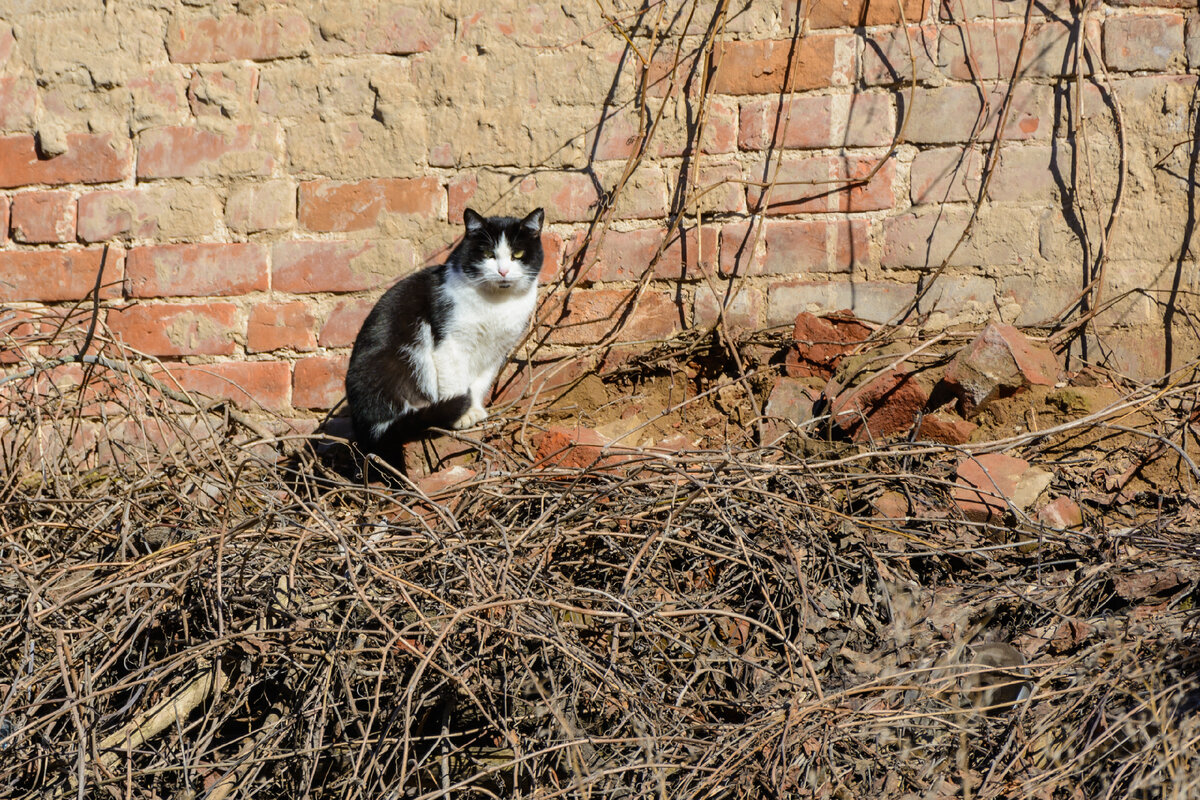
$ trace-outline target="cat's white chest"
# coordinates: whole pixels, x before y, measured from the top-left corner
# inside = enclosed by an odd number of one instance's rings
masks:
[[[495,299],[473,291],[459,294],[452,306],[442,338],[432,352],[437,375],[438,395],[443,399],[463,394],[480,381],[491,381],[508,355],[525,331],[536,303],[536,285],[527,291]]]

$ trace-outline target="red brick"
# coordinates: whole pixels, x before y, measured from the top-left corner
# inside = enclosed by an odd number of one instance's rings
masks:
[[[14,49],[15,43],[15,38],[12,27],[8,22],[0,22],[0,67],[4,66],[8,61]]]
[[[889,3],[878,0],[825,0],[806,4],[804,10],[797,10],[801,0],[785,0],[783,8],[783,26],[789,30],[794,28],[797,17],[806,11],[808,27],[812,29],[889,25],[919,22],[927,16],[929,11],[929,0],[903,0],[902,4],[893,0]]]
[[[231,190],[225,205],[225,223],[232,230],[245,234],[290,229],[295,222],[297,214],[297,188],[289,181],[266,181],[268,182],[239,185]]]
[[[76,203],[72,193],[63,191],[36,191],[15,194],[12,201],[11,214],[12,237],[16,241],[26,243],[61,243],[75,240]]]
[[[323,410],[333,408],[345,395],[344,383],[346,370],[349,360],[349,356],[314,356],[297,360],[294,367],[292,397],[292,405],[296,408]]]
[[[345,292],[379,288],[412,271],[416,263],[416,255],[409,243],[403,240],[361,241],[352,242],[330,241],[298,241],[277,242],[272,249],[272,285],[277,290],[298,293],[329,292]]]
[[[92,242],[109,240],[117,237],[151,239],[183,238],[211,235],[216,229],[219,212],[219,201],[213,190],[203,187],[163,184],[127,189],[89,192],[80,196],[78,203],[78,236],[83,241]]]
[[[320,331],[319,346],[328,348],[349,347],[353,344],[362,325],[374,304],[374,300],[364,299],[341,301],[332,311]]]
[[[171,126],[144,130],[140,135],[137,169],[137,176],[142,179],[188,177],[201,177],[264,176],[270,174],[275,164],[273,134],[271,130],[260,125],[239,125],[226,133],[188,126]]]
[[[217,17],[178,14],[173,16],[167,31],[166,45],[171,60],[178,63],[203,63],[242,60],[266,60],[306,54],[310,46],[311,34],[309,23],[301,10],[278,9],[252,17],[237,15]]]
[[[1110,69],[1121,71],[1149,70],[1160,71],[1165,70],[1178,60],[1183,52],[1184,40],[1184,21],[1182,16],[1177,14],[1149,14],[1111,17],[1104,22],[1103,45],[1105,62]]]
[[[588,280],[605,282],[610,281],[638,280],[646,270],[663,241],[665,231],[656,228],[630,231],[606,231],[595,261],[588,273]],[[687,230],[683,238],[676,233],[667,245],[654,268],[654,276],[667,279],[694,278],[701,276],[701,268],[712,275],[716,267],[718,234],[716,228],[704,227],[699,237],[695,228]]]
[[[256,304],[251,308],[247,328],[247,352],[267,352],[276,350],[289,349],[303,352],[314,350],[318,344],[314,332],[316,320],[314,315],[305,303],[297,301],[286,303],[272,303]]]
[[[157,356],[209,355],[232,355],[235,351],[235,334],[240,333],[237,329],[237,307],[230,303],[134,305],[121,309],[111,309],[108,314],[108,325],[114,336],[139,352]]]
[[[38,301],[49,302],[82,300],[92,292],[102,261],[102,248],[81,250],[0,251],[0,301]],[[103,287],[100,296],[104,298],[117,298],[121,296],[121,282],[124,266],[124,254],[120,249],[112,248],[104,265]]]
[[[268,287],[267,253],[264,245],[211,243],[148,246],[134,248],[129,253],[126,274],[130,297],[239,295],[254,291],[265,291]]]
[[[279,411],[288,408],[291,366],[286,362],[270,361],[250,361],[246,362],[226,362],[200,365],[170,364],[154,376],[167,385],[197,395],[229,401],[241,407],[251,409],[260,407],[272,411]]]
[[[441,496],[447,495],[448,491],[474,478],[477,473],[469,468],[456,464],[439,470],[416,480],[417,487],[428,497]]]
[[[912,162],[910,174],[911,199],[913,204],[952,202],[963,202],[974,199],[979,193],[984,156],[980,149],[952,147],[932,149],[919,152]]]
[[[919,82],[930,81],[938,72],[936,61],[938,40],[938,31],[935,26],[927,25],[883,30],[864,34],[862,62],[862,80],[868,86],[891,84],[910,83],[915,78]]]
[[[902,119],[907,114],[906,140],[915,144],[934,144],[990,140],[995,133],[1007,88],[1003,86],[991,88],[986,95],[986,113],[978,89],[973,86],[947,86],[936,88],[918,88],[913,95],[911,109],[907,92],[896,93]],[[1049,87],[1022,83],[1015,87],[1012,103],[1004,132],[1004,139],[1046,138],[1050,133],[1051,111],[1051,96]]]
[[[545,341],[554,344],[595,344],[619,328],[615,341],[653,340],[667,337],[679,329],[681,324],[679,309],[667,292],[644,291],[638,301],[637,309],[625,320],[633,296],[631,292],[618,289],[601,289],[583,290],[575,289],[562,305],[556,304],[544,312],[539,322],[550,327]]]
[[[0,130],[27,130],[32,126],[36,105],[37,90],[33,80],[12,76],[0,77]]]
[[[551,232],[543,232],[542,236],[543,252],[543,265],[538,277],[539,282],[546,283],[550,282],[557,278],[562,268],[565,245],[563,238],[559,234]]]
[[[807,96],[793,98],[781,104],[777,98],[751,100],[742,102],[738,143],[742,149],[759,150],[771,147],[780,148],[812,149],[861,146],[883,146],[891,143],[895,130],[895,120],[890,96],[881,94],[860,94],[849,96]]]
[[[815,220],[772,220],[766,223],[763,233],[766,247],[762,270],[765,274],[794,274],[852,272],[853,267],[869,263],[868,221],[840,219],[835,221]]]
[[[808,212],[852,212],[888,209],[893,205],[892,186],[895,175],[895,163],[890,157],[868,183],[849,185],[848,180],[866,178],[879,159],[868,157],[840,157],[818,156],[779,164],[772,179],[777,182],[771,192],[767,214],[788,214]],[[752,208],[757,208],[763,189],[752,185],[749,190],[749,202]]]
[[[68,151],[52,158],[40,159],[36,151],[34,136],[20,135],[0,138],[0,188],[10,188],[38,184],[56,185],[74,183],[92,184],[119,181],[129,174],[132,163],[132,150],[128,140],[118,139],[109,134],[92,134],[77,133],[66,135]]]
[[[717,44],[712,57],[716,71],[710,82],[711,90],[718,94],[767,94],[789,90],[797,91],[827,87],[834,84],[835,47],[842,37],[830,35],[803,36],[800,40],[725,41]],[[789,73],[789,54],[792,68]]]
[[[299,220],[308,229],[316,231],[348,231],[365,229],[375,226],[382,214],[400,214],[413,215],[426,219],[435,219],[440,212],[442,189],[436,177],[411,179],[381,178],[349,183],[325,180],[305,182],[300,185]]]

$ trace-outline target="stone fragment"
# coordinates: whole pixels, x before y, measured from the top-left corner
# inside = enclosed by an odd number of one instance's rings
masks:
[[[460,465],[452,465],[416,480],[416,485],[429,497],[442,494],[452,487],[465,482],[476,476],[476,471]]]
[[[1041,508],[1035,516],[1036,521],[1048,527],[1060,529],[1066,529],[1078,527],[1083,524],[1082,512],[1078,505],[1069,497],[1060,497]]]
[[[870,334],[871,329],[857,320],[849,310],[822,317],[803,311],[796,317],[793,330],[793,344],[786,355],[785,370],[789,378],[814,376],[828,378],[832,376],[843,355],[850,352]]]
[[[960,414],[969,419],[990,401],[1014,394],[1033,385],[1051,386],[1056,382],[1059,372],[1058,360],[1048,348],[1031,343],[1015,328],[1009,325],[992,323],[968,346],[959,351],[944,373],[942,383],[958,398]]]
[[[572,469],[584,469],[602,466],[613,462],[613,457],[604,455],[603,449],[611,440],[593,429],[582,426],[569,427],[553,426],[534,439],[536,464],[542,467],[554,467]]]
[[[924,440],[953,445],[963,444],[969,440],[970,436],[978,426],[955,415],[942,413],[926,414],[922,419],[916,438],[920,440]]]
[[[782,376],[775,383],[764,407],[764,445],[772,444],[793,430],[792,425],[799,425],[811,420],[815,392],[804,380]]]
[[[849,391],[838,392],[831,404],[834,423],[856,441],[865,441],[909,430],[928,401],[928,394],[909,373],[900,368],[890,370]],[[836,391],[837,383],[832,381],[826,392],[832,388]]]
[[[967,458],[958,466],[956,486],[952,491],[952,500],[966,518],[976,521],[985,521],[1002,516],[1012,501],[1022,476],[1029,468],[1029,463],[1022,459],[998,453],[992,453]]]

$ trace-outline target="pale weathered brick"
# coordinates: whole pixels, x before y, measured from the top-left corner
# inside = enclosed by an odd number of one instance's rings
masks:
[[[869,86],[913,82],[926,82],[934,78],[938,71],[937,61],[938,30],[933,25],[878,30],[864,34],[862,57],[862,80]]]
[[[969,201],[978,197],[985,154],[978,148],[966,148],[952,147],[926,150],[917,153],[910,167],[910,190],[911,200],[914,205],[932,203]]]
[[[869,94],[798,97],[782,102],[777,98],[746,100],[741,105],[738,143],[744,149],[788,148],[815,149],[835,147],[878,146],[889,144],[895,132],[895,116],[891,97],[886,94]]]
[[[78,235],[81,241],[94,242],[117,238],[164,239],[199,237],[209,235],[215,231],[220,215],[220,202],[211,188],[179,184],[145,186],[131,189],[95,191],[81,194],[78,204]]]
[[[273,131],[260,125],[240,125],[227,132],[187,126],[175,126],[145,130],[141,133],[138,152],[137,177],[147,179],[153,178],[258,176],[270,174],[275,164]]]
[[[277,290],[296,293],[341,292],[379,288],[412,271],[418,264],[412,244],[404,240],[350,241],[281,241],[272,248],[272,286]]]
[[[887,322],[908,307],[916,294],[912,285],[897,283],[847,281],[823,282],[789,281],[772,284],[768,296],[767,325],[791,325],[800,312],[818,313],[848,309],[859,319],[877,323]]]
[[[736,283],[731,287],[722,282],[717,284],[721,291],[715,293],[711,285],[703,282],[697,286],[693,303],[693,316],[692,325],[697,326],[707,326],[714,325],[719,321],[721,308],[724,307],[725,320],[731,326],[745,330],[755,330],[759,329],[765,303],[760,289]]]
[[[808,212],[849,212],[878,210],[891,208],[893,204],[892,186],[895,175],[894,159],[889,158],[870,176],[880,159],[869,157],[839,157],[818,156],[781,162],[768,178],[768,183],[775,182],[770,191],[767,213],[788,214]],[[749,204],[753,208],[758,206],[765,190],[752,185],[749,189]],[[857,183],[869,177],[867,183]]]
[[[233,14],[217,17],[198,14],[178,13],[172,17],[167,32],[166,45],[172,61],[186,63],[225,62],[244,59],[265,60],[301,55],[309,50],[311,38],[310,24],[301,11],[284,8],[278,8],[252,16]]]
[[[906,139],[914,143],[941,144],[973,140],[986,142],[994,136],[1008,88],[1005,84],[991,88],[982,99],[976,86],[948,86],[936,88],[918,87],[913,94],[910,109],[908,92],[896,93]],[[1020,83],[1013,90],[1013,97],[1003,134],[1006,139],[1046,138],[1050,135],[1051,93],[1049,87]]]
[[[290,229],[295,224],[297,216],[297,189],[290,181],[278,180],[259,183],[241,184],[231,189],[224,210],[225,225],[232,230],[244,234]]]
[[[136,247],[129,252],[126,267],[126,277],[131,297],[168,297],[179,296],[237,295],[268,289],[267,247],[257,244],[213,244],[183,244]]]
[[[1111,17],[1105,21],[1103,39],[1105,62],[1110,69],[1121,71],[1150,70],[1165,70],[1182,55],[1184,42],[1184,18],[1177,14],[1147,14]]]

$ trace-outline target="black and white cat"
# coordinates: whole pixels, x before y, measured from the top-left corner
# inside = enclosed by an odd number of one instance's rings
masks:
[[[430,426],[468,428],[487,418],[483,403],[505,359],[524,333],[535,308],[538,276],[544,259],[540,237],[544,216],[540,207],[522,219],[507,217],[485,218],[469,208],[464,211],[465,236],[443,264],[429,267],[405,278],[385,292],[365,320],[354,344],[346,377],[346,390],[356,438],[362,448],[383,454],[385,440]]]

